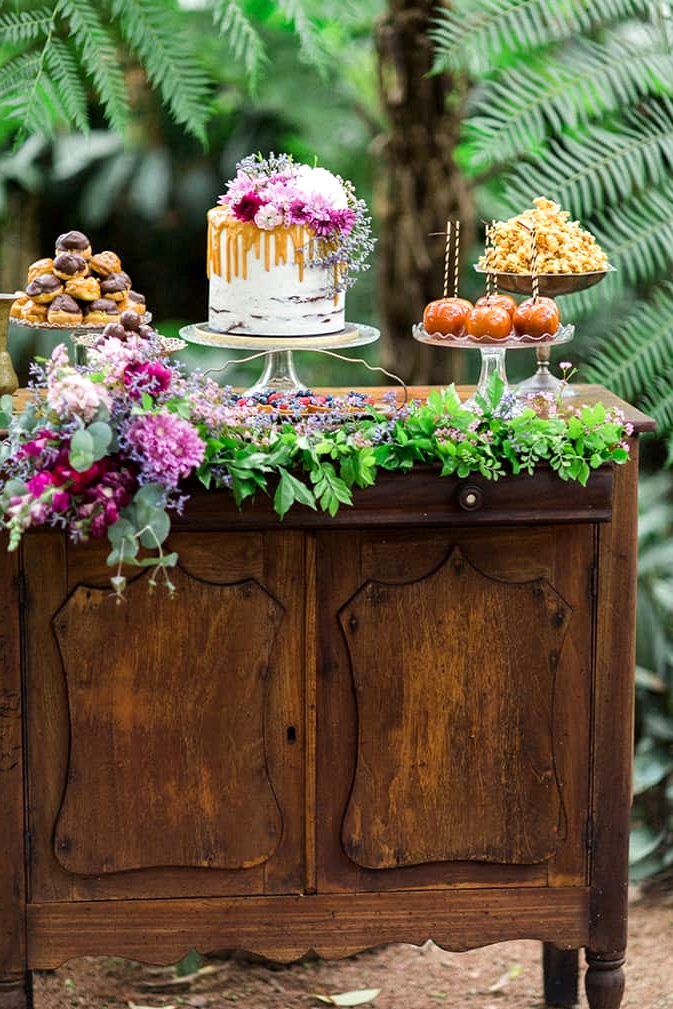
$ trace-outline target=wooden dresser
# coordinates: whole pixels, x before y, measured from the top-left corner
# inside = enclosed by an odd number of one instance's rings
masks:
[[[73,956],[105,954],[167,964],[196,949],[242,948],[284,961],[313,951],[333,958],[392,941],[434,942],[453,951],[520,937],[544,942],[547,999],[568,1005],[569,951],[587,948],[586,990],[591,1009],[619,1009],[627,934],[627,859],[631,778],[637,507],[637,434],[652,427],[645,417],[625,407],[635,426],[632,462],[594,472],[586,489],[548,473],[498,480],[440,478],[431,468],[385,476],[332,519],[298,507],[280,521],[265,498],[239,512],[226,494],[196,490],[170,538],[180,557],[176,598],[148,590],[146,573],[131,582],[122,606],[110,596],[105,545],[72,546],[58,531],[28,534],[18,554],[0,553],[0,1008],[23,1009],[30,1000],[29,970],[55,967]],[[587,387],[582,397],[615,401],[606,391]]]

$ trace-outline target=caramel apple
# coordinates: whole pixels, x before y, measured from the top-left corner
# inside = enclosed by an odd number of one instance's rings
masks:
[[[512,316],[517,307],[517,302],[511,295],[500,293],[495,294],[484,295],[477,299],[475,303],[475,307],[483,305],[498,306],[506,309],[509,313]]]
[[[507,339],[512,329],[512,318],[507,309],[498,305],[488,304],[481,304],[474,307],[469,313],[466,320],[466,330],[469,335],[478,339],[490,338],[495,341],[501,341]]]
[[[473,307],[469,300],[457,297],[447,297],[433,301],[426,306],[423,315],[423,324],[427,334],[435,334],[459,336],[464,333],[466,317]]]
[[[536,298],[529,298],[519,304],[513,315],[512,319],[515,331],[520,336],[527,336],[538,338],[548,335],[553,336],[558,329],[560,322],[560,312],[554,300],[543,296]]]

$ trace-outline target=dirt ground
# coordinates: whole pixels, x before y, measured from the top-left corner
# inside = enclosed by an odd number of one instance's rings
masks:
[[[156,968],[111,958],[83,958],[69,962],[57,971],[34,973],[34,1009],[227,1009],[316,1009],[327,1004],[346,1005],[363,1005],[381,1009],[543,1009],[540,943],[528,941],[514,941],[463,953],[448,953],[430,942],[423,947],[392,945],[339,961],[310,960],[282,967],[239,957],[207,958],[196,972],[178,978],[173,968]],[[627,982],[622,1009],[673,1009],[673,882],[650,891],[633,890],[631,897]],[[588,1006],[581,982],[579,1007]]]

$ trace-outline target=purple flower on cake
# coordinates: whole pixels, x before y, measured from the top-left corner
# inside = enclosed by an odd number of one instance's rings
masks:
[[[226,208],[235,221],[253,224],[262,231],[272,231],[277,228],[305,227],[313,236],[322,240],[311,247],[311,257],[306,259],[309,266],[336,267],[334,293],[345,290],[354,283],[354,274],[368,267],[366,260],[373,250],[374,243],[371,237],[371,221],[364,201],[357,199],[352,184],[324,168],[294,162],[290,156],[272,154],[266,159],[254,154],[238,162],[236,175],[227,185],[227,192],[218,198],[218,204]]]

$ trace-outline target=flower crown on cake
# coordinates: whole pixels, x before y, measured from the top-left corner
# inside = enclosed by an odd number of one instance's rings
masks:
[[[366,260],[376,244],[371,236],[371,222],[365,202],[357,198],[352,184],[324,168],[295,162],[291,155],[271,153],[265,160],[261,154],[251,155],[238,162],[236,177],[227,183],[227,192],[218,198],[218,204],[224,206],[235,220],[253,224],[261,230],[270,231],[280,227],[302,226],[310,230],[319,241],[308,260],[309,265],[322,268],[336,266],[335,292],[345,290],[355,282],[355,274],[370,267]]]

